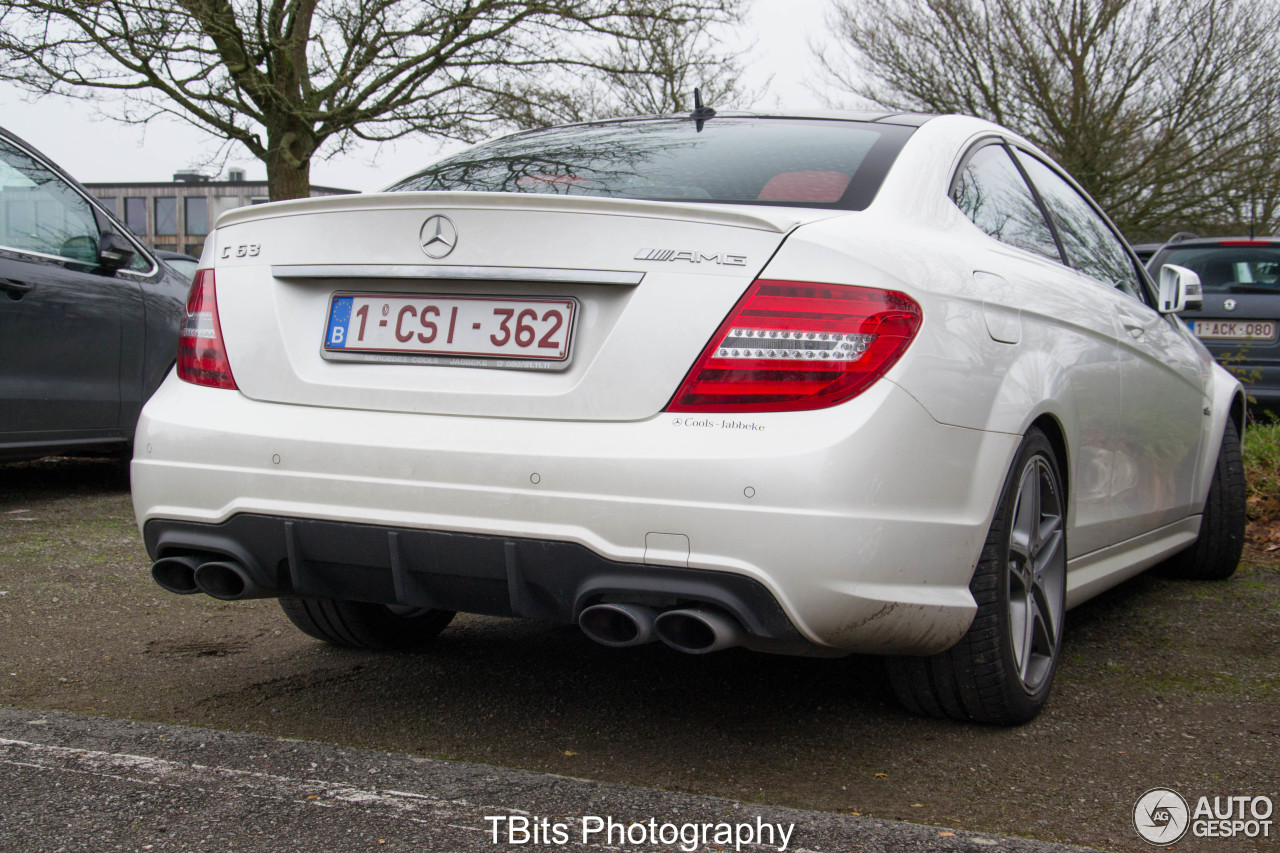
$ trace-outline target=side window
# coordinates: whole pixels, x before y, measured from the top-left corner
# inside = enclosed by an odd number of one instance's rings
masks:
[[[1052,215],[1067,256],[1068,263],[1081,272],[1116,288],[1141,301],[1145,301],[1139,275],[1121,240],[1088,200],[1055,171],[1036,158],[1019,151],[1017,155]]]
[[[85,264],[97,264],[99,235],[96,219],[90,204],[60,178],[26,153],[0,139],[0,245],[12,249],[50,255]]]
[[[964,214],[987,234],[1000,241],[1034,252],[1052,260],[1062,262],[1061,256],[1051,230],[1026,182],[1002,144],[988,144],[972,152],[954,178],[950,197]]]

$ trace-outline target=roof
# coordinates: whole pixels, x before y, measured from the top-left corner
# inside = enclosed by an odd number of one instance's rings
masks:
[[[526,129],[484,139],[481,144],[499,139],[519,137],[555,128],[614,124],[632,122],[685,120],[689,121],[706,122],[729,118],[761,118],[803,120],[835,120],[899,125],[918,128],[939,115],[886,110],[831,110],[808,109],[800,111],[739,110],[718,110],[708,115],[695,116],[691,113],[680,113],[622,116]]]

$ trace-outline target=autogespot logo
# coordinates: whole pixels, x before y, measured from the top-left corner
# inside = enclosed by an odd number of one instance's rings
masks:
[[[1135,804],[1133,815],[1134,826],[1142,837],[1150,843],[1159,846],[1167,846],[1176,843],[1186,834],[1189,824],[1189,808],[1182,796],[1172,790],[1161,788],[1154,788],[1143,794]]]

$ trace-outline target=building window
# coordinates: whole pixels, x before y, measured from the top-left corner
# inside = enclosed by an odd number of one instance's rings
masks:
[[[98,200],[107,211],[113,215],[118,215],[116,196],[97,196]]]
[[[204,236],[208,230],[208,201],[207,197],[193,196],[184,198],[185,235],[190,236]]]
[[[125,202],[125,222],[128,228],[136,235],[143,236],[147,233],[147,212],[144,198],[126,197]]]
[[[155,235],[174,236],[178,235],[177,220],[177,199],[173,197],[158,197],[154,199],[155,211]]]

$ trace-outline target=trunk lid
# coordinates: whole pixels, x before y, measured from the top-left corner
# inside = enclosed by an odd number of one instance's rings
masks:
[[[392,193],[321,198],[239,209],[220,218],[201,265],[215,267],[219,316],[231,367],[241,392],[254,399],[283,403],[400,412],[572,420],[640,420],[661,412],[713,332],[792,229],[803,222],[844,214],[840,211],[675,203],[504,193]],[[426,348],[443,347],[426,323],[460,309],[475,349],[432,354],[355,350],[324,345],[357,331],[354,317],[337,333],[331,324],[363,308],[362,322],[382,324],[381,338],[365,340],[368,348],[385,350],[391,330],[430,341]],[[569,346],[565,360],[531,361],[524,353],[539,354],[536,343],[552,344],[540,354],[557,356],[556,344]],[[350,297],[335,319],[329,316],[334,295]],[[533,317],[528,331],[512,326],[515,317]],[[512,350],[514,330],[529,347]],[[562,312],[563,333],[547,311]]]

